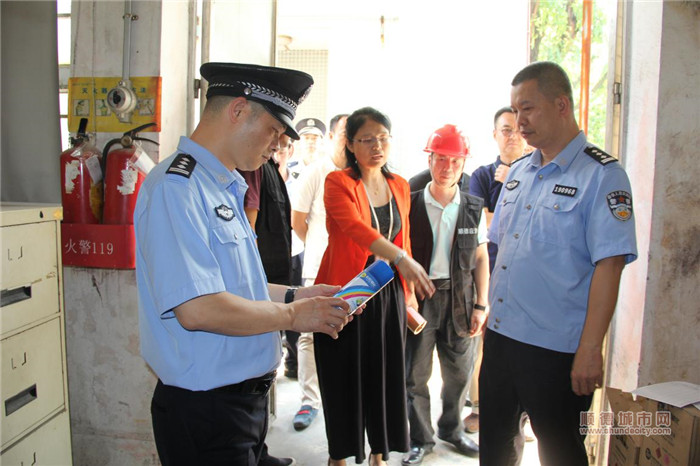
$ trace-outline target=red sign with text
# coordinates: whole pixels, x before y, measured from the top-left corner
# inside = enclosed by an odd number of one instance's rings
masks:
[[[116,269],[135,269],[135,237],[133,225],[78,224],[62,223],[62,258],[64,266]]]

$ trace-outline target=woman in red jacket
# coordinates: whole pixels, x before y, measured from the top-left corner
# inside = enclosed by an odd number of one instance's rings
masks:
[[[425,271],[411,256],[409,233],[410,187],[404,179],[390,172],[386,165],[391,146],[391,123],[387,117],[373,108],[368,107],[355,111],[346,121],[348,169],[329,173],[326,179],[324,195],[329,241],[315,282],[343,285],[375,260],[385,260],[391,264],[396,277],[369,302],[363,313],[346,326],[336,341],[320,333],[314,334],[316,360],[324,412],[330,459],[329,465],[344,465],[347,457],[354,456],[358,463],[365,460],[365,427],[371,451],[370,465],[383,465],[390,451],[408,451],[409,443],[406,404],[404,353],[406,329],[406,304],[418,307],[413,290],[422,295],[432,295],[434,288]]]

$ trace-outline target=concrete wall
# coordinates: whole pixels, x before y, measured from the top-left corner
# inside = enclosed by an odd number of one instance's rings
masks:
[[[67,327],[66,331],[70,406],[74,464],[79,465],[146,465],[159,464],[152,434],[150,411],[150,399],[157,380],[140,356],[138,330],[137,291],[134,271],[126,271],[64,267],[64,284]]]
[[[138,300],[134,271],[77,268],[65,267],[64,274],[69,389],[74,463],[81,465],[142,465],[159,464],[151,427],[150,400],[157,379],[140,356],[138,325]],[[161,142],[160,152],[148,151],[156,161],[170,155],[176,148],[179,136],[187,134],[187,96],[192,83],[194,67],[188,60],[191,36],[188,29],[194,9],[194,2],[133,1],[132,12],[140,18],[132,23],[131,59],[131,76],[162,76],[162,132],[144,134]],[[74,51],[72,76],[122,76],[123,2],[77,2],[73,1],[73,37]],[[269,63],[272,46],[272,2],[239,1],[212,3],[212,18],[219,35],[212,42],[219,60],[236,60]],[[238,29],[246,31],[257,30],[256,47],[245,47],[242,35],[237,42],[225,39],[227,30],[230,36]],[[96,134],[99,147],[119,134]]]
[[[609,385],[628,390],[649,384],[682,379],[700,385],[700,305],[700,224],[700,191],[697,187],[700,171],[697,161],[697,152],[700,145],[700,118],[697,107],[700,95],[700,63],[697,59],[697,51],[700,46],[700,2],[629,2],[626,28],[622,158],[632,183],[640,259],[625,269],[611,340],[611,353],[609,359]]]
[[[159,464],[152,435],[150,416],[150,399],[156,380],[139,354],[137,293],[134,270],[112,270],[65,267],[63,276],[67,330],[67,353],[74,464],[107,465],[140,465]],[[72,40],[74,53],[72,59],[71,75],[75,77],[103,77],[122,76],[124,25],[124,2],[94,2],[72,1]],[[131,23],[130,76],[161,76],[161,23],[164,5],[159,2],[133,1],[131,12],[139,17]],[[163,94],[168,102],[184,101],[185,88],[179,91],[172,88],[172,77],[163,75]],[[97,133],[95,139],[101,149],[107,141],[121,135],[117,133]],[[172,128],[176,123],[170,115],[166,115],[163,106],[163,121],[170,124],[172,129],[182,131],[185,127]],[[178,62],[186,62],[186,55],[178,57],[171,56],[168,66],[175,67]],[[160,154],[149,144],[149,155],[157,161]],[[157,133],[144,133],[145,137],[158,141],[162,135]]]
[[[642,341],[641,362],[638,386],[673,380],[683,380],[700,384],[700,268],[700,201],[698,152],[700,147],[700,113],[697,106],[700,101],[700,2],[664,2],[663,6],[658,101],[658,116],[656,124],[656,148],[654,185],[654,205],[651,226],[650,249]]]
[[[620,158],[627,171],[632,185],[639,259],[624,269],[617,308],[613,320],[613,329],[610,334],[611,355],[609,359],[608,384],[626,390],[636,389],[642,341],[643,315],[646,295],[643,291],[646,285],[652,210],[654,202],[653,190],[656,140],[656,130],[660,53],[662,2],[641,3],[629,2],[626,6],[626,36],[624,40],[623,91]]]
[[[195,67],[188,59],[188,52],[194,31],[190,31],[191,15],[196,13],[194,0],[167,2],[161,3],[161,41],[160,56],[158,60],[153,60],[160,62],[160,74],[162,78],[162,93],[163,97],[161,110],[160,159],[168,158],[176,149],[180,136],[188,133],[188,122],[192,119],[194,110],[193,93],[193,87]],[[196,44],[191,44],[193,52]]]

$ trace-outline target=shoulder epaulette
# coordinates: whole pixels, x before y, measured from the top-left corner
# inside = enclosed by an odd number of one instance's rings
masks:
[[[590,146],[585,149],[584,152],[599,163],[603,165],[607,165],[609,163],[616,162],[617,160],[616,158],[610,155],[594,146]]]
[[[175,158],[165,173],[174,174],[188,178],[189,178],[193,172],[197,162],[191,155],[183,153],[179,153]]]
[[[512,162],[511,162],[510,166],[512,166],[516,163],[531,156],[533,152],[531,152],[529,153],[524,155],[517,159]]]

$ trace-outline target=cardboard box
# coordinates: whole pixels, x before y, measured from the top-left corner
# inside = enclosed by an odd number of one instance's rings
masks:
[[[691,405],[684,408],[679,408],[656,400],[646,399],[647,410],[652,413],[666,411],[670,412],[671,428],[671,435],[651,435],[645,438],[640,450],[639,466],[657,465],[670,466],[700,466],[700,410]]]
[[[610,436],[608,464],[618,466],[700,466],[700,410],[689,403],[700,401],[692,397],[700,396],[700,386],[684,383],[667,383],[636,390],[649,394],[649,398],[624,392],[608,387],[606,391],[614,415],[615,423]],[[685,390],[685,394],[690,393],[690,401],[673,401],[678,407],[668,401],[678,399],[676,390]],[[633,423],[626,422],[623,427],[618,424],[620,413],[626,413],[627,420],[633,419]]]
[[[641,435],[635,435],[621,434],[619,435],[611,434],[609,439],[608,460],[608,466],[637,466],[641,446],[644,439]],[[623,412],[631,412],[635,414],[645,410],[645,403],[635,400],[631,393],[625,393],[620,390],[608,387],[607,394],[611,409],[614,413],[614,427],[620,427],[618,420],[618,413]]]

